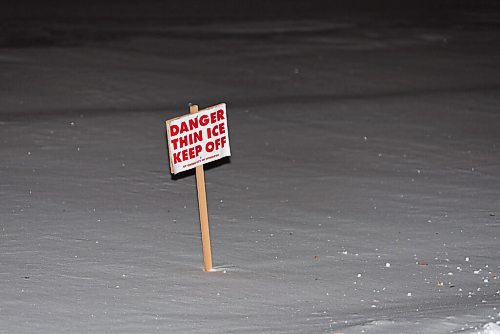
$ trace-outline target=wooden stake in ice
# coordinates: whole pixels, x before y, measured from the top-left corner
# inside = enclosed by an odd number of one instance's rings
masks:
[[[202,244],[204,264],[204,270],[208,272],[212,271],[212,262],[211,247],[209,229],[208,215],[208,211],[205,186],[204,169],[203,165],[201,165],[196,167],[196,178],[200,220],[201,228]],[[190,113],[193,114],[198,112],[198,105],[190,105]]]
[[[196,167],[196,178],[201,230],[204,270],[208,272],[212,270],[212,262],[207,205],[203,165],[231,155],[228,133],[227,122],[226,103],[222,103],[200,110],[197,105],[190,105],[190,113],[182,116],[165,121],[169,156],[170,170],[172,174],[180,173]]]

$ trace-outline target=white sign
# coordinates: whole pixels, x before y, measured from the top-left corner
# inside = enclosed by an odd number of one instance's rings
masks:
[[[195,113],[183,116],[166,121],[168,147],[171,173],[176,174],[219,159],[231,155],[230,150],[227,123],[226,104],[220,104],[199,111]]]

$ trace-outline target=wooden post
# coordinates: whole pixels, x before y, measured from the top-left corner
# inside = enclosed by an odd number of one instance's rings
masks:
[[[203,165],[201,165],[196,167],[196,176],[197,190],[199,209],[199,213],[201,228],[202,244],[204,263],[204,270],[208,272],[212,271],[212,264],[211,247],[209,229],[208,216],[208,212],[205,186],[204,169]],[[193,114],[198,112],[198,105],[190,105],[190,113]]]

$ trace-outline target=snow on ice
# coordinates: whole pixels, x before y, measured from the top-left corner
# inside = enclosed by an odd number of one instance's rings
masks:
[[[108,21],[99,30],[90,22],[47,22],[23,27],[21,38],[37,40],[36,47],[19,47],[3,38],[0,56],[0,331],[7,333],[443,333],[499,333],[500,209],[500,80],[498,28],[490,16],[470,15],[464,24],[405,24],[404,19],[372,21],[369,16],[359,19],[201,23],[197,25]],[[194,179],[192,175],[176,178],[169,174],[163,121],[188,112],[187,102],[198,103],[201,108],[223,101],[227,102],[233,158],[207,167],[206,176],[215,272],[203,273]],[[56,34],[60,29],[72,31],[70,35]]]

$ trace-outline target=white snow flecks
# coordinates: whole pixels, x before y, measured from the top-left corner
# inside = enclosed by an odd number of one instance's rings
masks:
[[[227,332],[312,333],[340,332],[345,333],[436,333],[467,331],[498,331],[499,271],[498,213],[500,118],[498,43],[490,42],[496,31],[450,27],[445,34],[436,27],[409,29],[400,22],[388,29],[365,18],[364,23],[337,27],[335,22],[225,22],[184,26],[150,22],[132,37],[63,47],[1,48],[0,95],[0,301],[2,330],[9,332],[68,332],[213,333],[223,327]],[[202,107],[226,101],[233,158],[205,169],[215,272],[203,272],[194,175],[169,176],[164,121],[188,113],[188,101]],[[120,22],[109,21],[106,27],[120,32]],[[90,23],[80,22],[91,33],[101,31]],[[426,36],[448,36],[447,44]]]

